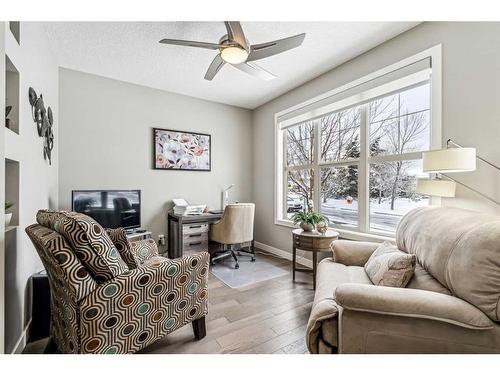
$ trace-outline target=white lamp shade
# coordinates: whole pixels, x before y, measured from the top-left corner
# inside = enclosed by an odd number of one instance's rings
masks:
[[[432,173],[442,173],[461,172],[474,171],[476,168],[476,148],[448,148],[450,149],[445,149],[433,151],[423,152],[423,172]]]
[[[453,181],[443,180],[429,179],[417,179],[416,191],[418,194],[431,196],[444,197],[455,197],[456,183]]]

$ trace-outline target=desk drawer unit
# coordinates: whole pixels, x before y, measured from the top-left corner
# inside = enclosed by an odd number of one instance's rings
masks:
[[[170,258],[178,258],[188,254],[183,252],[186,250],[190,253],[194,251],[203,251],[208,250],[210,224],[220,220],[223,214],[217,214],[205,213],[198,215],[190,215],[186,216],[173,214],[175,213],[169,211],[167,224],[168,242],[168,254]]]
[[[194,253],[204,251],[208,251],[208,241],[203,242],[199,241],[200,242],[184,243],[183,246],[183,255],[190,255]]]
[[[209,224],[183,224],[183,251],[184,255],[189,255],[189,254],[201,251],[208,251],[208,236]]]
[[[184,234],[183,237],[183,242],[184,244],[189,243],[200,242],[200,241],[204,242],[208,242],[208,233],[206,232],[204,233],[198,233]]]
[[[184,235],[189,234],[208,233],[209,229],[209,224],[193,223],[191,224],[183,224],[182,230]]]

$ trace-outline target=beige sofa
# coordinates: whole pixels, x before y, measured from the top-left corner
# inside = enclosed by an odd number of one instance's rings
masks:
[[[308,327],[306,339],[310,353],[500,353],[500,217],[482,214],[456,208],[425,207],[413,210],[402,219],[397,230],[396,243],[400,250],[416,255],[418,261],[414,276],[406,288],[393,288],[372,285],[363,267],[378,243],[339,240],[332,243],[333,257],[325,259],[318,265],[317,288]]]

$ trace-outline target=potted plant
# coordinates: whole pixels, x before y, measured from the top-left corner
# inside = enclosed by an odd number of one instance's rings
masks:
[[[308,212],[302,211],[304,212],[297,212],[292,218],[294,224],[300,224],[300,226],[304,231],[309,232],[315,230],[316,226],[319,222],[328,222],[328,218],[320,213],[312,211]]]
[[[5,202],[5,226],[9,226],[12,218],[12,213],[7,213],[6,211],[11,208],[14,204],[14,203],[9,202]]]

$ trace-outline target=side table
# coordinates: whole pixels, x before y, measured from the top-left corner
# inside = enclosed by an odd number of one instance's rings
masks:
[[[308,272],[313,274],[313,289],[316,290],[317,253],[323,251],[330,251],[330,244],[339,237],[339,233],[329,229],[325,234],[321,234],[315,231],[311,232],[306,232],[301,229],[296,229],[292,231],[293,251],[293,281],[295,281],[295,272]],[[313,269],[304,268],[300,267],[296,267],[296,255],[297,249],[300,250],[312,252],[312,257]]]

